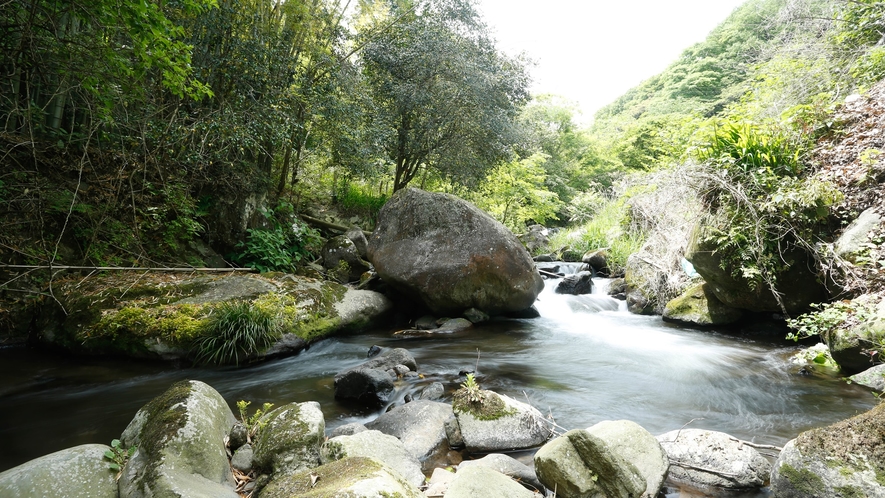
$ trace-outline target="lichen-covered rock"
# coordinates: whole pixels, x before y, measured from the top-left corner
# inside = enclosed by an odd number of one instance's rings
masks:
[[[265,424],[259,432],[254,444],[253,464],[256,468],[276,476],[291,474],[320,465],[320,448],[325,439],[325,423],[323,414],[318,403],[314,402],[292,403],[274,409],[262,418],[261,422]]]
[[[412,455],[419,459],[422,463],[439,454],[445,454],[448,450],[445,427],[445,421],[453,416],[452,408],[449,404],[425,400],[416,400],[404,405],[398,406],[380,416],[375,420],[366,424],[367,428],[380,431],[399,438]]]
[[[551,433],[540,412],[536,408],[507,396],[480,389],[477,402],[469,400],[465,388],[455,392],[453,407],[464,443],[470,452],[487,452],[528,448],[541,445],[548,439]]]
[[[694,429],[683,429],[666,433],[657,437],[668,456],[670,463],[669,479],[676,482],[687,484],[699,489],[755,489],[763,486],[768,479],[772,465],[755,449],[722,432]]]
[[[357,226],[353,226],[344,234],[354,245],[360,258],[367,259],[367,254],[368,242],[365,234],[361,228]]]
[[[449,483],[445,494],[445,498],[534,498],[534,494],[507,476],[489,467],[477,465],[459,468],[453,480]]]
[[[110,447],[98,444],[86,444],[49,454],[0,473],[0,496],[12,498],[74,497],[87,498],[117,498],[118,494],[115,472],[109,469],[110,461],[104,458],[104,454]]]
[[[833,246],[834,252],[839,256],[853,263],[857,262],[857,258],[866,248],[864,244],[870,243],[869,233],[881,225],[882,219],[874,207],[864,211],[853,221],[848,225],[840,236],[835,242]]]
[[[885,364],[879,364],[863,371],[861,373],[850,376],[849,379],[853,382],[870,388],[880,392],[885,391]]]
[[[357,422],[353,422],[336,427],[329,435],[329,439],[334,438],[340,436],[349,436],[362,432],[369,430],[362,424]]]
[[[871,410],[833,425],[804,432],[786,444],[773,467],[771,474],[772,495],[779,498],[877,497],[885,496],[885,444],[885,404],[879,404]]]
[[[459,316],[465,309],[473,307],[492,315],[521,310],[531,306],[544,285],[527,251],[511,232],[498,222],[471,204],[448,194],[431,193],[408,187],[395,193],[379,213],[377,228],[369,239],[368,257],[383,280],[406,295],[412,296],[438,315]]]
[[[459,466],[459,473],[466,468],[474,466],[479,466],[489,468],[507,476],[517,481],[527,488],[541,491],[543,487],[534,470],[526,465],[511,457],[500,453],[493,453],[487,455],[480,459],[463,461]]]
[[[419,486],[424,483],[424,476],[421,469],[421,465],[417,458],[408,451],[399,439],[376,430],[368,430],[349,436],[339,436],[326,441],[321,448],[321,459],[323,464],[349,457],[368,457],[379,461],[398,472],[401,476],[414,485]]]
[[[604,421],[586,429],[589,433],[603,440],[611,449],[636,467],[639,473],[646,481],[646,488],[643,497],[652,498],[656,497],[668,474],[669,468],[669,461],[667,455],[655,437],[646,430],[634,422],[626,420]]]
[[[752,285],[746,278],[734,276],[733,269],[724,265],[718,247],[710,242],[702,240],[698,232],[694,236],[685,257],[709,285],[709,290],[726,306],[757,312],[781,312],[781,307],[767,285]],[[811,304],[826,301],[827,291],[820,281],[807,254],[798,249],[781,256],[783,270],[776,275],[777,290],[782,296],[784,306],[789,313],[803,313]]]
[[[419,489],[404,479],[395,471],[376,460],[364,457],[350,457],[292,475],[276,478],[260,491],[259,498],[375,498],[386,497],[409,498],[425,498]]]
[[[535,470],[540,481],[549,489],[555,489],[557,497],[566,498],[639,498],[646,490],[646,482],[634,465],[612,451],[611,447],[602,440],[584,430],[572,430],[546,444],[534,456]]]
[[[663,320],[674,322],[700,326],[725,325],[735,323],[742,318],[744,312],[739,309],[728,307],[721,303],[706,283],[702,282],[690,287],[680,295],[667,303],[663,313]]]
[[[224,497],[237,498],[224,441],[235,421],[231,410],[219,393],[204,383],[197,381],[181,381],[140,409],[122,434],[121,440],[124,447],[136,446],[137,450],[123,470],[119,483],[120,495],[126,498],[144,498],[170,496],[208,497],[219,498]]]

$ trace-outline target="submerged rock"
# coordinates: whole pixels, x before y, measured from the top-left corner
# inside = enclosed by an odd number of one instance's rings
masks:
[[[773,467],[771,474],[771,487],[773,496],[780,498],[827,498],[835,496],[852,497],[874,497],[885,496],[885,484],[881,481],[885,472],[885,447],[882,443],[885,438],[885,404],[879,404],[870,411],[832,425],[804,432],[786,444]]]
[[[213,388],[199,381],[181,381],[140,409],[122,434],[121,440],[124,447],[136,446],[137,450],[123,470],[119,483],[120,495],[129,498],[148,498],[156,496],[205,496],[237,498],[224,441],[236,419],[225,401]]]
[[[724,433],[697,429],[682,429],[664,434],[656,437],[667,454],[671,464],[669,475],[671,480],[701,489],[753,489],[762,487],[768,479],[771,469],[770,463],[755,449]]]
[[[526,250],[511,232],[498,222],[471,204],[448,194],[432,193],[412,188],[396,192],[379,213],[378,224],[369,241],[368,256],[383,280],[407,296],[412,296],[438,315],[460,315],[465,309],[476,308],[492,315],[525,309],[532,305],[544,284]]]
[[[115,476],[116,472],[109,469],[110,460],[104,458],[104,453],[112,448],[105,445],[95,444],[88,444],[66,449],[35,459],[0,473],[0,496],[21,498],[68,497],[95,498],[117,498],[118,494]]]

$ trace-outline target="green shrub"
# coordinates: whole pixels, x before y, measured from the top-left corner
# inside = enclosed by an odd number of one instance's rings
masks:
[[[272,345],[282,334],[282,316],[263,307],[255,306],[246,301],[222,302],[209,315],[206,334],[196,341],[196,362],[210,364],[239,363],[241,358],[260,353]]]
[[[233,260],[240,265],[257,269],[261,272],[278,271],[289,272],[294,271],[298,263],[308,258],[320,249],[321,238],[318,232],[296,218],[287,226],[277,220],[273,211],[269,211],[264,214],[274,225],[272,229],[248,229],[246,240],[235,246],[241,251],[233,256]],[[276,212],[282,212],[282,217],[288,217],[286,205],[277,208]]]
[[[337,204],[341,211],[349,215],[354,215],[376,222],[378,213],[383,206],[388,201],[389,196],[385,194],[375,194],[360,186],[348,182],[340,191],[336,197]]]

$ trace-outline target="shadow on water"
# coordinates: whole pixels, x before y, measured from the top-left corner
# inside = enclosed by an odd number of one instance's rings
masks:
[[[0,350],[0,439],[5,446],[0,455],[0,471],[52,451],[89,442],[107,443],[121,433],[139,407],[180,379],[198,379],[215,387],[232,406],[240,399],[280,404],[313,400],[321,403],[328,429],[352,421],[368,422],[382,411],[353,410],[334,401],[333,380],[335,373],[364,361],[369,346],[404,347],[413,353],[425,378],[402,383],[393,399],[394,404],[433,381],[443,382],[449,396],[465,378],[459,373],[476,369],[479,385],[533,404],[564,428],[584,428],[606,419],[631,419],[656,435],[685,426],[723,431],[745,440],[780,446],[803,430],[826,425],[871,408],[877,402],[868,390],[829,376],[800,376],[787,359],[797,348],[786,342],[741,338],[711,331],[687,329],[662,322],[660,318],[630,315],[620,303],[604,295],[560,296],[546,289],[537,302],[541,319],[493,321],[463,333],[414,337],[398,336],[386,330],[322,341],[295,357],[239,368],[206,368],[176,369],[163,365],[106,359],[69,358],[18,348]]]

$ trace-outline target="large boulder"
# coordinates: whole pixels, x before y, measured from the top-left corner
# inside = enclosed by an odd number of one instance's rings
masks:
[[[466,309],[473,307],[492,315],[522,310],[531,306],[543,288],[543,282],[526,250],[508,229],[472,204],[451,195],[408,188],[395,193],[380,212],[377,227],[369,240],[368,257],[383,280],[406,295],[413,296],[438,315],[459,315]]]
[[[425,498],[419,489],[404,479],[399,473],[376,460],[365,457],[349,457],[312,469],[275,479],[260,491],[259,498],[377,498],[382,497]]]
[[[318,403],[313,402],[287,404],[273,410],[261,418],[260,422],[264,426],[260,429],[254,444],[253,465],[264,473],[276,476],[291,474],[320,466],[320,449],[325,439],[325,423],[323,414]]]
[[[446,490],[445,498],[532,498],[536,495],[507,476],[491,468],[483,466],[470,466],[460,468]]]
[[[667,321],[699,326],[727,325],[739,321],[743,315],[742,310],[725,306],[715,295],[708,284],[701,282],[690,287],[683,293],[666,304],[663,314],[663,319]]]
[[[150,359],[175,360],[193,358],[194,344],[213,334],[210,317],[217,316],[217,310],[227,303],[245,303],[269,316],[269,320],[277,325],[275,343],[255,348],[236,348],[235,361],[239,362],[297,353],[311,343],[337,333],[359,330],[381,319],[392,310],[392,303],[380,293],[353,290],[336,283],[282,273],[207,275],[188,273],[149,273],[115,272],[115,275],[96,275],[59,281],[54,293],[63,308],[51,303],[37,321],[35,338],[54,347],[87,354],[107,354]]]
[[[428,400],[416,400],[404,405],[398,406],[380,416],[375,420],[366,424],[367,428],[380,431],[400,439],[411,454],[423,462],[448,451],[445,427],[446,421],[454,416],[451,406],[447,404]]]
[[[717,246],[701,237],[697,229],[685,256],[697,272],[707,282],[709,290],[726,306],[757,312],[781,312],[777,299],[767,285],[754,285],[745,277],[736,277],[733,272],[734,268],[724,264]],[[826,289],[819,279],[813,262],[805,252],[798,250],[793,250],[784,254],[780,257],[784,270],[777,275],[777,291],[781,294],[784,306],[788,313],[801,313],[807,310],[811,304],[825,301],[827,297]]]
[[[396,368],[400,364],[412,371],[417,371],[417,364],[412,356],[406,349],[396,348],[387,351],[359,365],[338,373],[334,378],[335,399],[355,401],[368,406],[380,406],[386,403],[394,389],[393,377],[386,371]]]
[[[146,498],[162,496],[187,496],[192,497],[237,498],[224,440],[236,420],[224,399],[211,387],[199,381],[184,381],[177,383],[139,410],[121,436],[122,447],[136,446],[137,450],[124,468],[119,481],[120,495],[127,498]]]
[[[404,478],[415,486],[421,486],[425,480],[419,460],[408,451],[399,439],[376,430],[368,430],[349,436],[339,436],[326,441],[321,448],[321,456],[323,464],[349,457],[369,457],[379,461],[395,470]]]
[[[648,498],[655,498],[668,474],[670,465],[667,455],[655,437],[646,430],[634,422],[626,420],[604,421],[586,429],[589,433],[604,441],[616,453],[635,466],[640,475],[646,482],[646,488],[643,497]]]
[[[110,447],[98,444],[87,444],[59,451],[30,461],[0,473],[0,496],[22,498],[67,497],[96,498],[118,498],[118,489],[115,477],[116,473],[109,468],[110,461],[104,457],[105,451],[110,451]]]
[[[551,432],[542,415],[536,408],[506,396],[485,390],[479,390],[474,400],[470,400],[465,389],[461,389],[455,393],[453,407],[463,441],[469,452],[486,452],[529,448],[543,444],[549,437]]]
[[[645,491],[647,484],[635,466],[613,451],[606,442],[584,430],[572,430],[544,445],[534,456],[535,470],[539,479],[548,489],[556,490],[556,496],[563,498],[639,498]]]
[[[758,451],[725,433],[696,429],[683,429],[666,433],[657,437],[668,456],[670,463],[669,479],[675,482],[686,484],[702,490],[726,489],[730,490],[753,489],[762,487],[769,477],[771,465]]]
[[[804,432],[786,444],[773,467],[771,478],[772,495],[781,498],[819,498],[839,496],[848,497],[885,497],[885,485],[882,478],[885,472],[885,404],[880,404],[871,410],[833,425]]]

